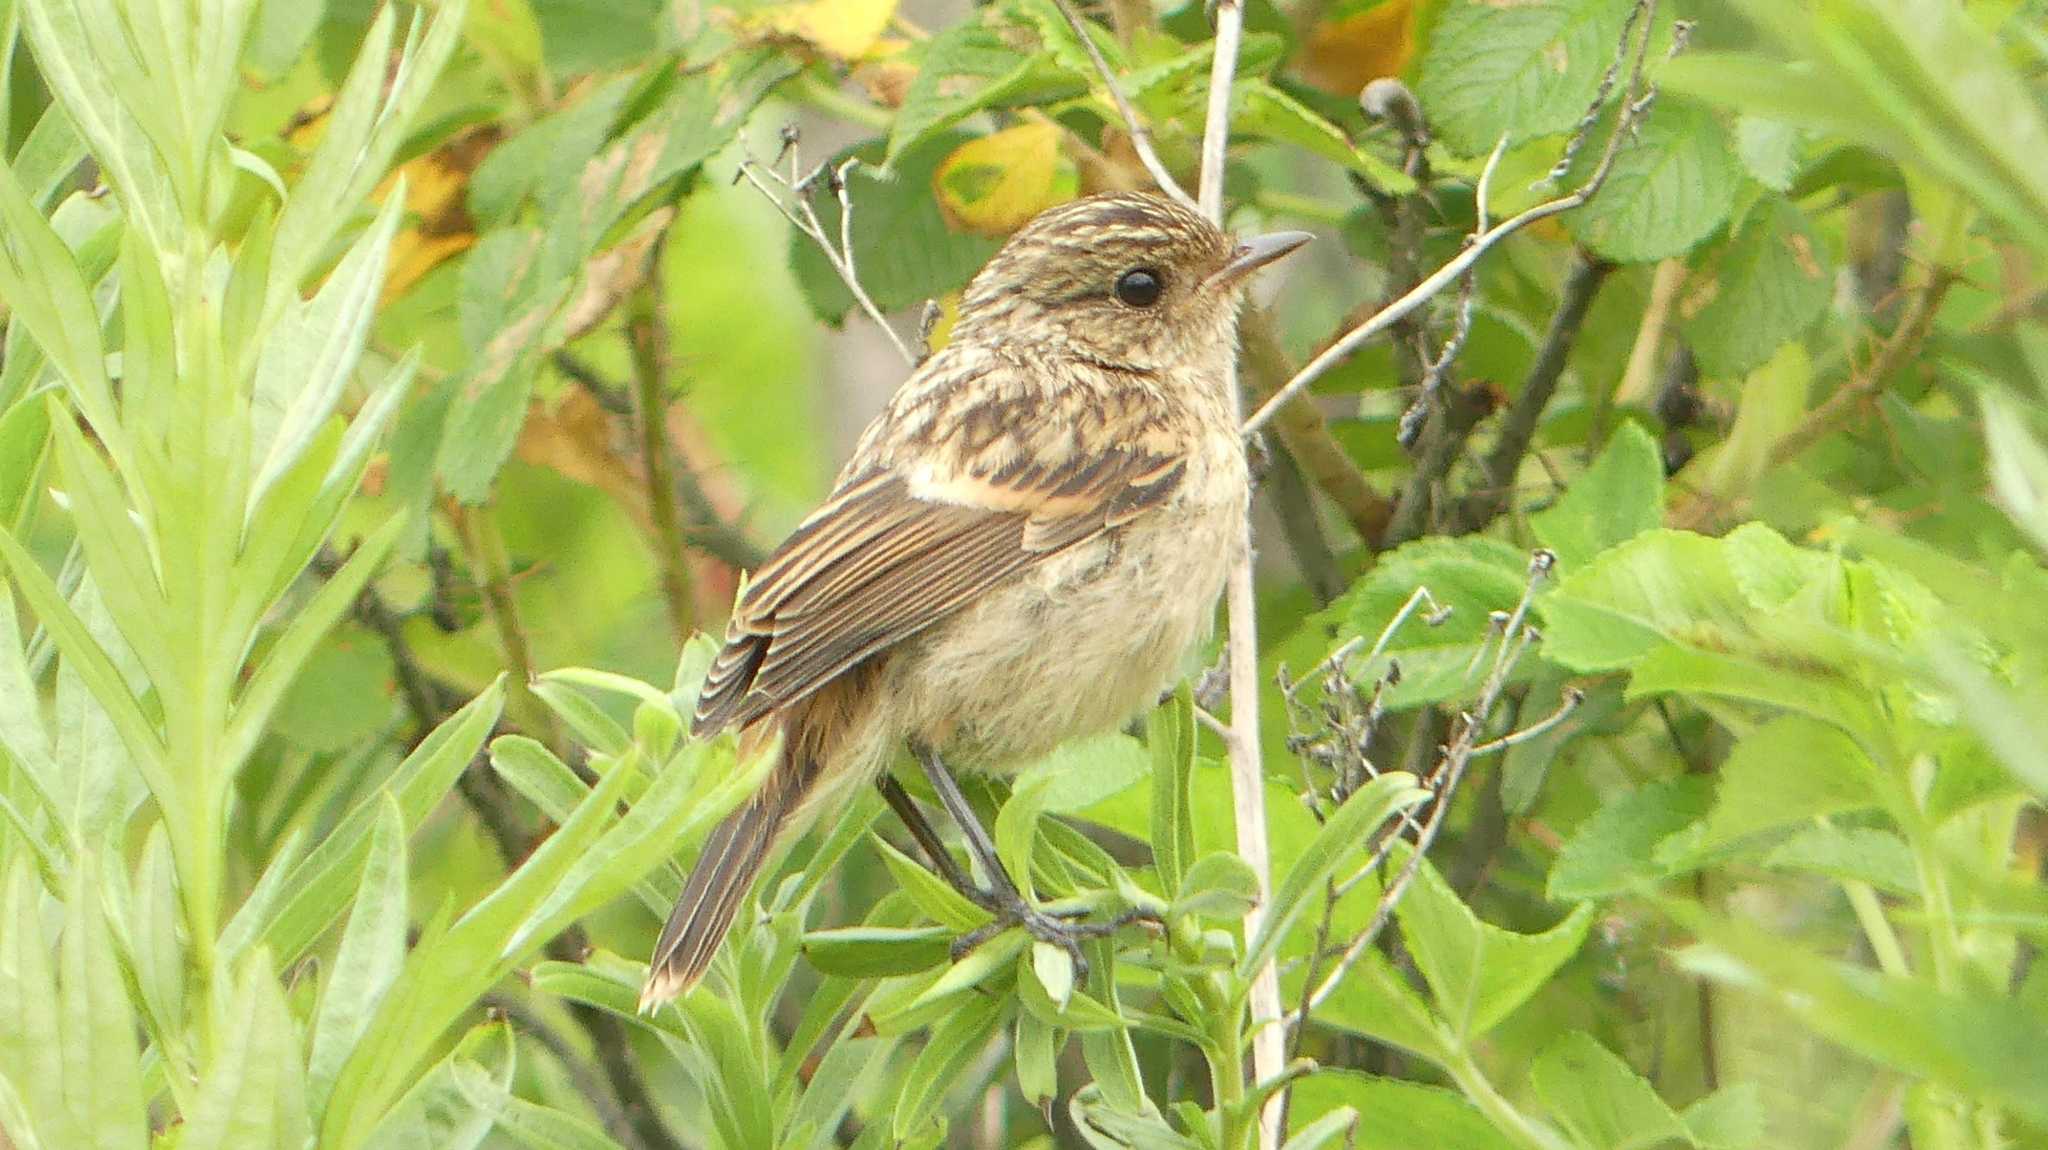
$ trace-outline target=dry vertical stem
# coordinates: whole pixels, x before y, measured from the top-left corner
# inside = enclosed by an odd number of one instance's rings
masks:
[[[1178,183],[1158,156],[1149,132],[1129,101],[1086,26],[1067,0],[1054,0],[1055,5],[1088,54],[1121,118],[1133,149],[1161,191],[1176,201],[1193,207],[1195,202]]]
[[[694,629],[694,614],[685,557],[686,541],[682,527],[665,417],[673,360],[661,285],[663,244],[657,243],[651,256],[652,265],[645,281],[634,291],[629,306],[627,330],[635,371],[635,416],[650,518],[654,528],[658,577],[673,634],[679,645],[687,641]]]

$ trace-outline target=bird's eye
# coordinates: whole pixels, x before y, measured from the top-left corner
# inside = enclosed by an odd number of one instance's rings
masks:
[[[1157,271],[1147,268],[1139,268],[1125,272],[1118,280],[1115,286],[1116,297],[1126,305],[1139,308],[1148,308],[1157,303],[1163,294],[1164,287],[1163,278]]]

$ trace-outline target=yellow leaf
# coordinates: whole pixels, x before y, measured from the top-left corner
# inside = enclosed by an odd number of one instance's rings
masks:
[[[1416,5],[1410,0],[1387,0],[1371,8],[1315,25],[1296,65],[1303,80],[1333,94],[1354,97],[1373,79],[1402,74],[1414,52]]]
[[[980,234],[1005,236],[1048,207],[1073,197],[1079,188],[1076,168],[1060,151],[1060,131],[1053,123],[1029,123],[967,142],[954,151],[933,174],[934,191],[941,210],[955,228]]]
[[[756,37],[798,41],[829,57],[849,61],[864,58],[875,48],[896,10],[896,0],[810,0],[804,3],[784,4],[760,10],[745,19],[744,28]]]

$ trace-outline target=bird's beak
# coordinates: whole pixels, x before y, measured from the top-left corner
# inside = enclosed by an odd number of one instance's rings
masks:
[[[1297,231],[1285,231],[1244,238],[1238,241],[1231,259],[1214,275],[1215,282],[1226,285],[1240,282],[1258,269],[1276,261],[1300,248],[1314,238],[1309,233]]]

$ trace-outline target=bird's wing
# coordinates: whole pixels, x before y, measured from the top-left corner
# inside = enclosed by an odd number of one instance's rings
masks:
[[[784,542],[754,576],[735,607],[724,643],[701,693],[692,729],[701,734],[748,723],[806,697],[858,662],[943,620],[1030,565],[1137,517],[1166,501],[1183,480],[1187,464],[1184,454],[1121,446],[1070,455],[1057,465],[1019,463],[940,479],[907,479],[899,468],[882,469],[846,483]]]

